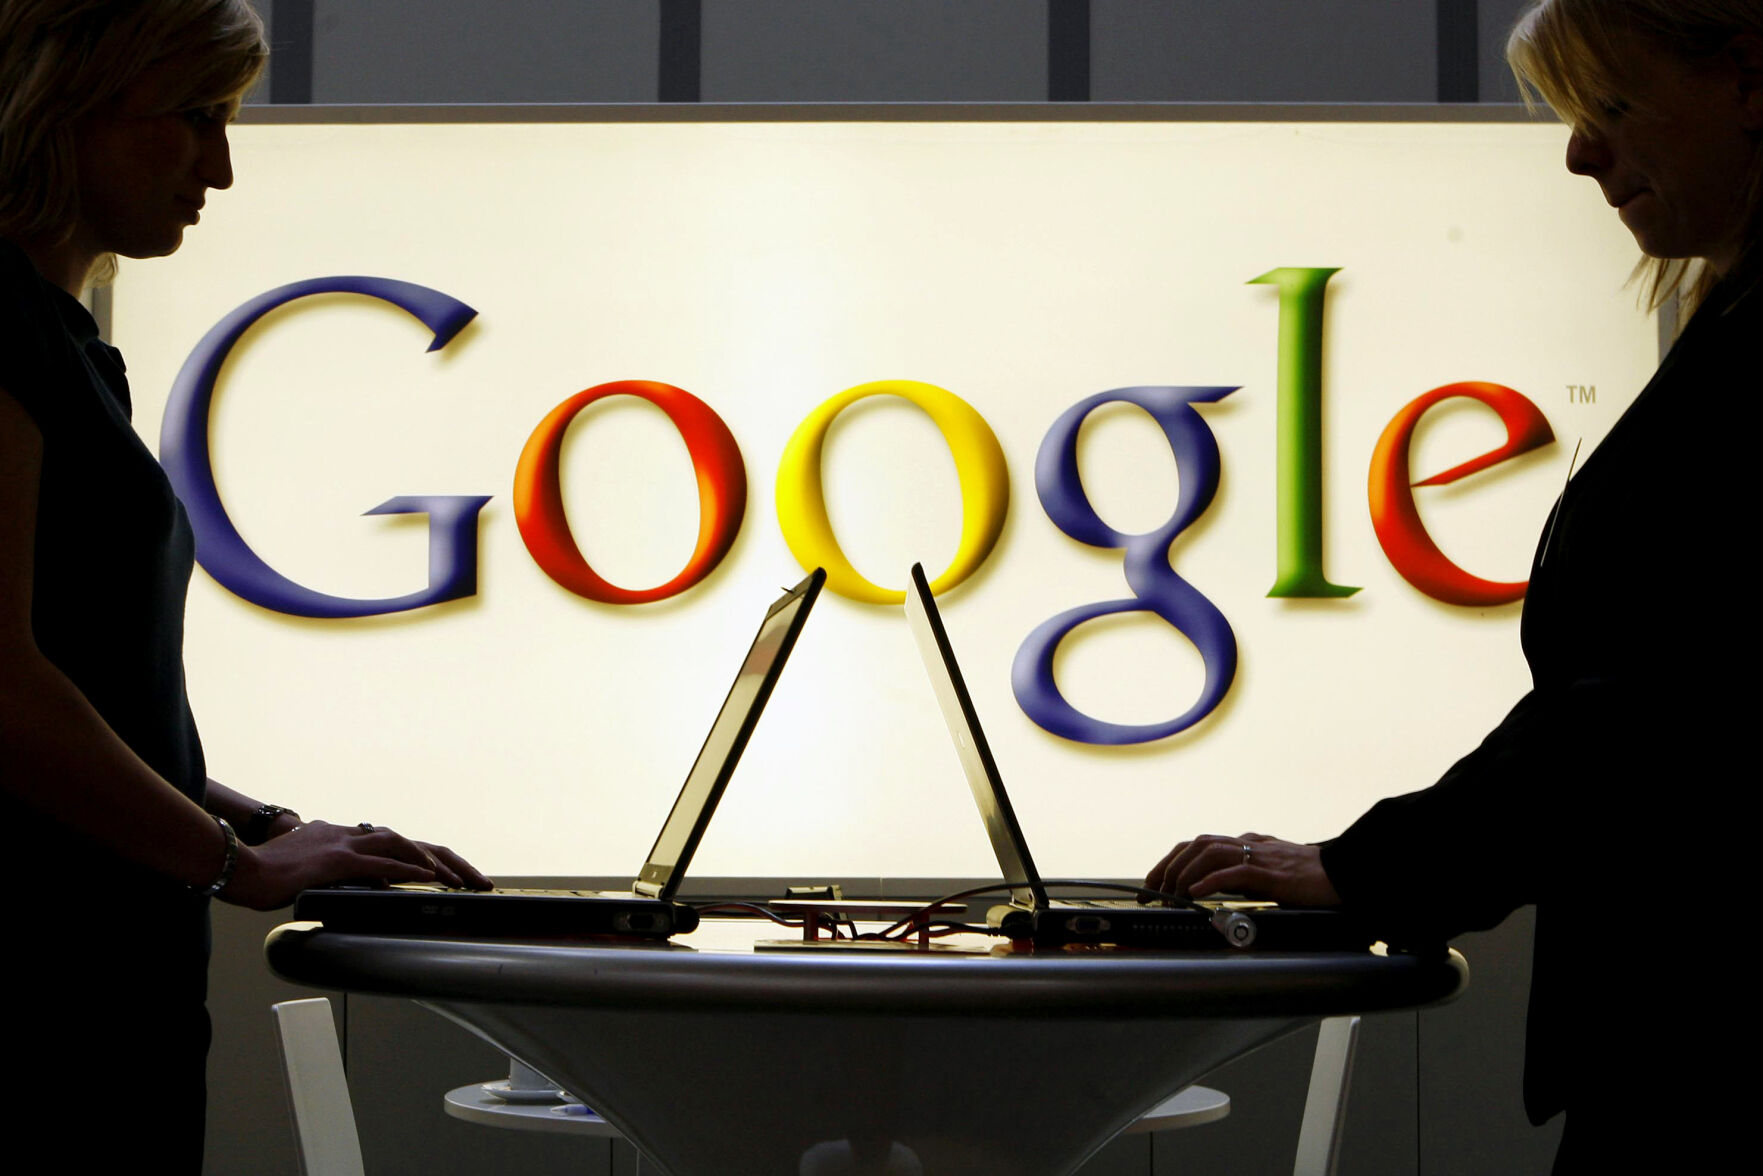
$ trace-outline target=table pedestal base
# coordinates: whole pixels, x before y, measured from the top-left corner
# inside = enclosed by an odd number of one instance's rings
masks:
[[[635,1011],[426,999],[420,1002],[556,1080],[614,1124],[663,1173],[680,1176],[1065,1176],[1152,1106],[1226,1061],[1300,1028],[1314,1016],[1124,1020],[1060,1015],[1029,1018],[723,1011]]]

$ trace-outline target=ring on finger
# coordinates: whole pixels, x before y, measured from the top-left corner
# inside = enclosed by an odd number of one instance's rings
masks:
[[[1246,842],[1242,844],[1243,864],[1247,865],[1251,864],[1252,854],[1252,848],[1250,844]]]
[[[361,832],[370,833],[376,831],[376,826],[370,822],[364,821],[357,824],[356,829]]]

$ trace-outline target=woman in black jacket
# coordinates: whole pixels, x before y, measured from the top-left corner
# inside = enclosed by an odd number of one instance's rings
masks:
[[[1516,71],[1573,127],[1565,164],[1595,182],[1639,244],[1654,306],[1677,294],[1689,321],[1648,386],[1574,474],[1546,523],[1533,561],[1520,634],[1534,685],[1494,731],[1429,789],[1380,802],[1335,840],[1306,846],[1256,834],[1182,841],[1149,874],[1147,886],[1197,896],[1227,891],[1355,911],[1391,943],[1432,943],[1496,924],[1521,905],[1537,904],[1537,932],[1526,1049],[1525,1104],[1534,1123],[1568,1112],[1556,1172],[1689,1170],[1683,1163],[1737,1137],[1742,1119],[1720,1108],[1728,1064],[1756,1044],[1745,1023],[1731,954],[1745,937],[1726,909],[1744,898],[1745,844],[1720,824],[1756,777],[1750,733],[1758,634],[1748,564],[1759,363],[1763,363],[1763,267],[1758,248],[1763,172],[1763,9],[1759,0],[1539,0],[1520,19],[1507,49]],[[1673,1083],[1695,1087],[1687,1105],[1642,1108]],[[1702,817],[1682,831],[1666,825],[1666,813]]]

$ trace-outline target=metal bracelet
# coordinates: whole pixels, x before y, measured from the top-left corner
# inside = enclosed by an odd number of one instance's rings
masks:
[[[222,832],[225,840],[225,859],[217,877],[206,887],[190,887],[205,897],[212,897],[220,893],[231,881],[238,863],[240,842],[232,826],[221,816],[210,814]]]

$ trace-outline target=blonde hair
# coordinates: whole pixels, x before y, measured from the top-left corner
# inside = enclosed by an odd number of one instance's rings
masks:
[[[116,97],[147,68],[179,54],[191,54],[195,63],[178,92],[169,96],[168,111],[204,106],[235,106],[260,76],[269,55],[261,21],[246,0],[0,0],[0,237],[69,233],[79,212],[73,129],[78,119]]]
[[[1763,34],[1763,0],[1536,0],[1518,19],[1507,43],[1507,57],[1529,105],[1539,96],[1576,130],[1584,129],[1612,109],[1634,108],[1644,115],[1644,94],[1636,94],[1624,41],[1638,35],[1665,52],[1690,61],[1713,57],[1741,33]],[[1643,282],[1643,297],[1649,309],[1656,309],[1677,295],[1688,312],[1703,300],[1718,278],[1701,258],[1642,258],[1632,275]],[[1747,196],[1749,222],[1738,268],[1748,270],[1756,261],[1755,250],[1763,207],[1763,153],[1761,149],[1753,160]]]

